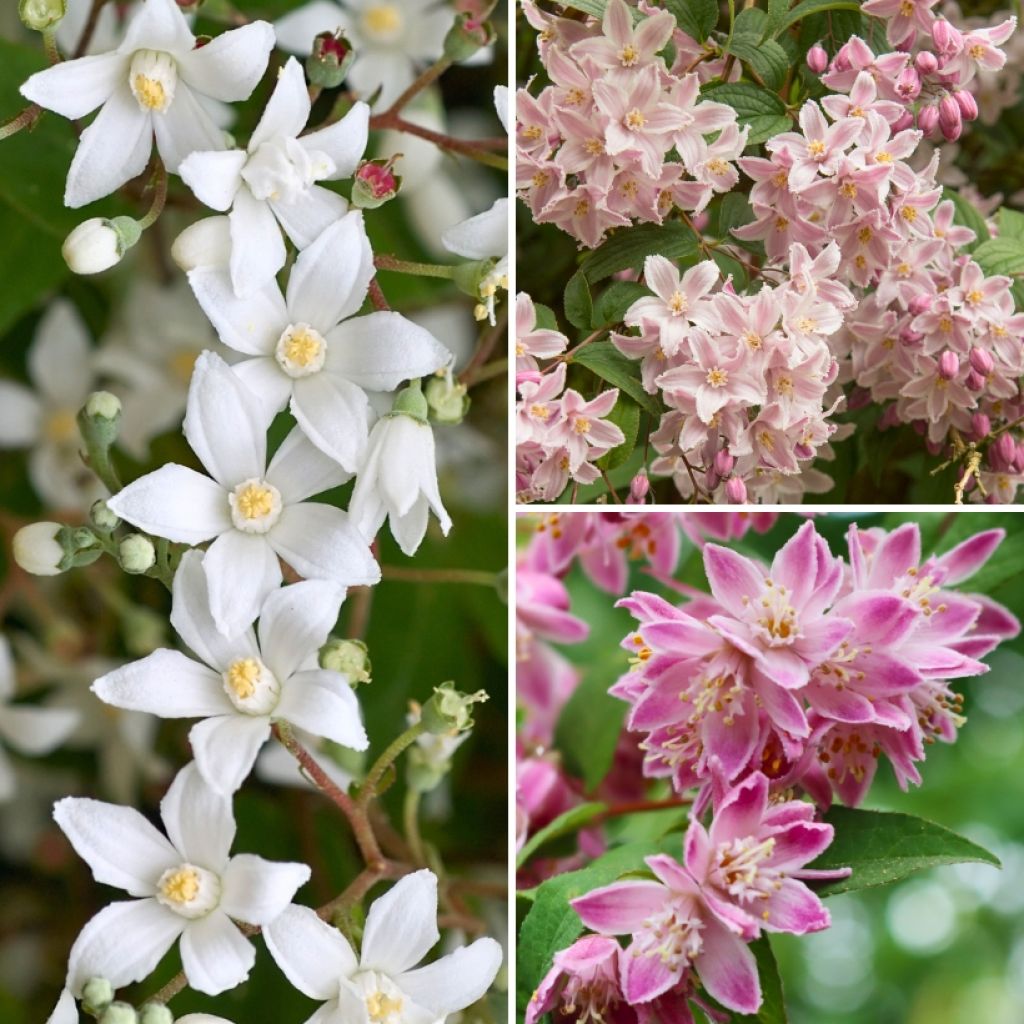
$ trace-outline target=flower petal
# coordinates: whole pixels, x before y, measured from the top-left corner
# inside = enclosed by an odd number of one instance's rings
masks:
[[[350,473],[356,472],[364,454],[368,438],[370,406],[365,391],[340,374],[326,371],[295,381],[290,408],[302,431],[319,450]]]
[[[327,640],[337,621],[345,591],[332,581],[313,580],[296,583],[272,592],[261,609],[258,633],[263,660],[278,679],[283,682],[295,673]]]
[[[278,523],[267,536],[276,553],[305,578],[333,580],[344,587],[376,584],[380,579],[380,570],[367,543],[342,511],[323,504],[303,502],[285,508]]]
[[[354,750],[366,750],[368,739],[362,723],[358,701],[354,693],[341,674],[325,670],[311,670],[295,674],[285,687],[274,715],[291,722],[300,728]]]
[[[284,505],[290,505],[343,484],[351,479],[351,474],[310,441],[301,429],[295,428],[287,435],[275,454],[267,470],[266,479],[280,490]]]
[[[587,927],[599,933],[612,935],[629,934],[639,929],[645,919],[664,907],[668,891],[660,882],[641,880],[627,880],[598,888],[569,901]]]
[[[280,585],[282,577],[279,563],[265,535],[248,534],[232,529],[222,534],[205,553],[203,563],[210,599],[210,609],[215,625],[226,638],[234,638],[251,626],[258,615],[260,607],[270,592]]]
[[[442,235],[442,244],[450,251],[469,259],[478,260],[501,257],[508,251],[509,199],[503,198],[495,201],[491,208],[447,229]]]
[[[242,854],[232,858],[221,878],[223,887],[220,908],[233,919],[264,927],[274,921],[291,902],[299,888],[309,880],[312,871],[305,864],[272,862],[254,855]]]
[[[279,288],[274,281],[242,298],[236,296],[231,276],[225,269],[203,267],[189,271],[188,279],[197,300],[213,325],[221,341],[230,348],[248,355],[259,356],[272,356],[277,342],[288,325],[288,314]]]
[[[207,785],[221,794],[229,796],[237,791],[250,773],[261,748],[270,736],[270,718],[233,714],[204,720],[191,727],[189,737],[196,763]]]
[[[229,218],[232,248],[230,262],[231,279],[235,293],[240,297],[247,297],[259,290],[273,285],[275,276],[285,264],[286,250],[277,221],[269,205],[264,201],[256,199],[248,187],[238,189]]]
[[[341,120],[329,126],[302,137],[299,143],[308,151],[320,151],[330,157],[335,166],[335,171],[327,180],[345,179],[352,176],[367,146],[368,134],[369,106],[358,100]]]
[[[258,124],[251,136],[248,146],[248,153],[254,153],[259,146],[275,137],[296,138],[304,128],[309,118],[311,106],[303,69],[297,60],[289,58],[278,74],[277,83]]]
[[[628,1003],[641,1005],[657,997],[677,984],[685,970],[685,962],[674,968],[669,967],[656,953],[638,954],[630,947],[622,955],[622,973],[623,993]]]
[[[176,651],[161,649],[140,660],[128,664],[96,680],[90,689],[102,700],[112,706],[151,713],[163,718],[189,718],[232,713],[233,707],[226,697],[220,677],[216,672]]]
[[[290,12],[274,23],[278,45],[286,51],[304,56],[309,55],[312,51],[315,36],[323,32],[335,32],[347,26],[349,20],[338,4],[330,0],[314,0]]]
[[[72,407],[74,412],[84,402],[94,378],[92,367],[93,351],[86,326],[76,308],[68,300],[59,299],[52,302],[40,321],[27,358],[29,375],[39,392],[53,403]]]
[[[241,101],[249,97],[264,74],[275,39],[274,30],[266,21],[256,21],[241,27],[221,33],[205,44],[177,57],[179,72],[182,78],[199,93],[229,103]]]
[[[300,251],[310,247],[322,233],[346,214],[349,209],[348,201],[340,195],[318,185],[312,185],[291,202],[268,200],[271,209],[287,236]]]
[[[13,749],[30,756],[39,756],[52,752],[71,734],[81,721],[80,712],[69,708],[53,708],[30,705],[16,706],[8,705],[0,715],[0,735]]]
[[[29,77],[21,87],[19,92],[28,100],[71,120],[82,118],[104,103],[121,83],[127,79],[128,57],[113,52],[60,62]]]
[[[20,384],[0,379],[0,449],[25,447],[33,444],[40,434],[42,411],[38,400],[32,391]]]
[[[285,909],[264,931],[263,935],[270,953],[291,984],[305,995],[318,1000],[329,1000],[337,997],[339,988],[339,979],[349,977],[357,971],[358,963],[354,952],[342,933],[318,917],[314,911],[306,907],[292,905]]]
[[[741,620],[747,614],[744,599],[750,602],[760,595],[764,587],[765,575],[751,560],[729,549],[713,544],[706,544],[704,551],[704,566],[712,592],[717,600]]]
[[[182,935],[180,946],[183,968],[191,988],[209,995],[215,995],[233,988],[245,981],[255,962],[256,950],[223,911],[216,910],[204,918],[189,921]]]
[[[704,928],[701,932],[702,948],[694,961],[702,983],[712,997],[727,1008],[743,1014],[754,1014],[761,1005],[761,990],[755,959],[746,942],[732,933],[714,918],[704,917]]]
[[[404,972],[419,962],[437,942],[440,936],[437,927],[437,878],[430,870],[420,870],[404,877],[371,905],[365,925],[360,962],[361,970],[376,969],[392,975]]]
[[[230,799],[215,791],[203,778],[196,763],[192,761],[179,771],[161,802],[160,811],[169,839],[186,860],[219,874],[225,869],[235,834],[235,823]]]
[[[156,0],[152,3],[147,2],[137,8],[128,24],[123,41],[118,49],[119,53],[130,54],[139,49],[148,49],[188,52],[195,44],[195,39],[180,9],[173,1]]]
[[[194,151],[183,160],[179,168],[181,178],[203,204],[220,212],[229,210],[242,181],[240,173],[247,160],[245,151],[235,149],[222,151]]]
[[[242,360],[232,365],[232,370],[249,390],[260,400],[267,414],[274,416],[286,407],[292,392],[293,381],[282,370],[274,357],[265,355]]]
[[[397,984],[415,1002],[441,1018],[470,1006],[486,993],[501,966],[503,957],[501,945],[493,939],[484,937],[426,966],[403,974],[397,980]]]
[[[792,878],[783,878],[781,886],[771,894],[767,907],[768,916],[765,922],[766,929],[800,935],[822,930],[829,927],[831,921],[829,912],[823,905],[821,901],[806,885]]]
[[[168,171],[178,173],[181,164],[191,153],[223,150],[227,148],[227,140],[224,132],[218,127],[210,113],[186,84],[179,80],[173,101],[163,114],[153,114],[153,125],[157,148]]]

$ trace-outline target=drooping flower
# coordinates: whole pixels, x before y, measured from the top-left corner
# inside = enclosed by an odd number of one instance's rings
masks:
[[[475,316],[478,320],[487,319],[494,326],[496,297],[499,289],[507,290],[509,286],[508,231],[510,204],[508,199],[502,198],[495,201],[489,209],[450,227],[442,234],[442,243],[449,251],[468,259],[494,261],[480,279],[479,292],[484,314]]]

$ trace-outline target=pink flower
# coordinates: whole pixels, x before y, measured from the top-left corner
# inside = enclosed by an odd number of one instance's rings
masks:
[[[587,403],[574,389],[567,389],[561,401],[561,417],[551,424],[545,443],[564,446],[569,455],[569,471],[574,472],[583,462],[593,460],[623,442],[625,438],[620,428],[603,418],[610,413],[618,398],[618,388],[605,391]]]
[[[522,292],[517,295],[515,311],[516,317],[516,370],[537,369],[537,358],[550,358],[564,352],[568,345],[568,338],[556,330],[541,329],[537,327],[536,311],[533,301],[529,295]]]
[[[706,260],[688,269],[681,277],[677,267],[662,255],[651,255],[646,258],[644,265],[644,276],[646,283],[654,293],[654,297],[642,298],[633,303],[626,312],[624,322],[629,326],[639,327],[647,321],[657,329],[662,353],[667,356],[675,355],[701,308],[707,305],[706,297],[719,278],[720,272],[713,260]]]
[[[646,16],[634,27],[631,8],[622,0],[610,0],[603,16],[601,36],[580,41],[573,46],[571,52],[574,58],[589,57],[598,66],[604,68],[639,69],[656,61],[663,69],[663,62],[655,57],[665,46],[675,29],[675,18],[668,12],[663,11]]]

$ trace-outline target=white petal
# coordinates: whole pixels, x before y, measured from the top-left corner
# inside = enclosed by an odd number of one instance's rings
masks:
[[[510,92],[507,86],[500,85],[495,87],[493,94],[494,103],[497,115],[502,125],[506,132],[508,131],[508,123],[510,119],[511,109],[511,99]]]
[[[508,199],[497,199],[490,209],[446,230],[442,236],[442,242],[451,252],[476,260],[501,257],[508,252],[509,204]]]
[[[324,504],[305,502],[286,507],[278,523],[267,536],[275,551],[300,575],[308,579],[331,579],[344,587],[376,584],[380,579],[380,571],[366,542],[341,510]]]
[[[311,106],[303,69],[297,60],[290,58],[279,72],[277,83],[258,124],[251,137],[248,147],[249,153],[253,153],[262,144],[275,137],[296,138],[303,129],[309,118]]]
[[[327,370],[295,381],[290,408],[302,431],[319,450],[351,473],[359,467],[367,443],[369,406],[368,398],[362,389],[339,374]]]
[[[183,967],[191,988],[209,995],[215,995],[233,988],[245,981],[255,962],[255,948],[223,912],[217,910],[206,917],[188,922],[180,943]]]
[[[83,928],[70,951],[67,985],[72,991],[80,994],[85,982],[94,977],[105,977],[115,989],[145,979],[150,975],[184,929],[187,920],[160,904],[153,898],[114,903],[97,913]]]
[[[262,477],[266,466],[266,432],[269,426],[269,418],[258,399],[249,392],[223,359],[211,351],[204,351],[197,360],[191,381],[183,429],[187,440],[211,476],[229,490],[246,479]]]
[[[278,339],[288,325],[288,313],[279,288],[273,279],[266,287],[255,291],[243,299],[236,296],[230,275],[226,269],[197,268],[188,273],[189,282],[196,298],[213,325],[221,341],[230,348],[249,355],[271,355]]]
[[[76,308],[68,301],[60,299],[52,303],[41,320],[28,354],[28,368],[30,376],[39,391],[54,404],[67,406],[76,412],[87,396],[94,378],[91,362],[93,351],[88,332]]]
[[[164,50],[176,55],[192,50],[195,40],[180,9],[173,0],[148,0],[136,8],[118,52],[129,55],[138,49]]]
[[[344,376],[364,389],[375,391],[392,391],[404,380],[425,376],[445,366],[451,357],[449,351],[427,331],[396,312],[380,311],[346,321],[331,331],[328,337],[327,368]]]
[[[178,542],[193,545],[207,541],[232,528],[226,491],[211,479],[191,469],[171,463],[134,481],[109,500],[108,505],[118,516],[145,531]]]
[[[259,613],[259,609],[268,594],[281,584],[281,570],[267,535],[246,534],[236,530],[229,530],[220,536],[206,552],[203,563],[210,599],[210,609],[215,624],[225,637],[233,638],[251,626]]]
[[[26,755],[35,756],[47,754],[57,748],[74,730],[80,722],[81,715],[77,710],[34,706],[8,706],[0,708],[0,734],[12,748]]]
[[[64,988],[56,1006],[45,1024],[79,1024],[79,1015],[75,1000],[69,989]]]
[[[133,808],[115,805],[91,799],[68,797],[57,802],[52,815],[80,857],[88,863],[97,881],[122,889],[134,896],[153,895],[159,877],[166,869],[180,863],[180,856],[170,843],[149,821]]]
[[[232,249],[230,266],[232,283],[237,296],[248,296],[258,290],[272,285],[276,274],[284,265],[286,257],[285,247],[277,221],[269,205],[265,202],[254,197],[247,186],[237,192],[230,218]]]
[[[264,74],[274,42],[274,30],[266,21],[256,21],[247,25],[220,34],[203,46],[192,50],[178,58],[179,72],[186,82],[202,94],[226,102],[238,102],[249,97]]]
[[[307,248],[331,225],[346,214],[349,208],[347,200],[332,191],[317,185],[312,185],[293,202],[271,201],[270,206],[282,228],[296,247],[301,250]]]
[[[0,379],[0,448],[18,448],[33,444],[40,432],[41,410],[38,400],[32,392],[22,385]]]
[[[232,858],[222,877],[221,909],[233,919],[256,925],[266,926],[279,916],[291,902],[299,888],[309,880],[312,871],[305,864],[272,862],[257,856],[244,854]]]
[[[172,103],[165,112],[153,115],[153,126],[158,150],[168,170],[177,174],[181,164],[191,153],[224,150],[227,146],[226,134],[217,125],[209,112],[187,85],[179,80]]]
[[[66,206],[77,209],[109,194],[144,171],[152,150],[153,131],[151,114],[142,110],[126,82],[118,87],[104,104],[95,119],[83,132],[68,174],[64,199]]]
[[[485,937],[426,966],[404,974],[395,980],[401,989],[417,1003],[441,1018],[469,1006],[486,993],[501,966],[503,955],[501,945],[493,939]]]
[[[284,687],[275,715],[309,732],[354,750],[365,750],[369,744],[361,721],[358,700],[346,681],[339,673],[322,670],[312,670],[295,674]]]
[[[274,415],[286,407],[291,396],[293,383],[292,379],[282,371],[275,358],[271,356],[257,356],[233,364],[232,369],[250,391],[259,398],[267,414]]]
[[[289,433],[275,454],[267,470],[266,479],[281,491],[283,503],[287,506],[339,486],[350,480],[352,475],[312,443],[301,429],[296,428]]]
[[[21,94],[33,103],[73,120],[84,117],[105,102],[118,86],[127,79],[127,58],[114,52],[61,62],[32,75],[21,87]]]
[[[232,713],[233,708],[224,691],[220,674],[176,651],[161,649],[140,660],[128,664],[96,680],[90,689],[104,702],[115,707],[151,713],[163,718],[190,718]]]
[[[337,621],[345,591],[335,583],[322,580],[298,582],[270,593],[261,610],[258,631],[263,660],[282,684],[326,642]]]
[[[240,172],[247,159],[245,152],[240,150],[193,152],[181,162],[179,173],[182,179],[204,205],[221,212],[229,210],[241,183]]]
[[[223,672],[233,660],[243,657],[258,657],[259,653],[253,629],[245,630],[229,640],[216,628],[210,609],[208,588],[203,563],[204,553],[195,549],[184,553],[174,578],[171,623],[186,645],[202,660],[218,672]]]
[[[230,716],[206,719],[196,724],[189,733],[193,753],[207,783],[226,796],[237,791],[251,771],[260,748],[270,736],[270,723],[268,718],[237,714]]]
[[[407,970],[419,962],[436,943],[440,937],[437,927],[437,878],[430,870],[420,870],[402,878],[390,890],[371,905],[365,925],[360,962],[361,969],[379,969],[394,976]]]
[[[336,998],[339,990],[339,980],[355,973],[358,967],[355,954],[341,932],[319,918],[314,911],[306,907],[292,905],[284,910],[263,932],[267,947],[277,964],[292,985],[310,998],[323,1001]]]
[[[235,834],[235,823],[230,799],[214,790],[201,775],[196,764],[192,761],[179,771],[160,804],[161,816],[169,838],[186,861],[219,874],[225,869]]]
[[[359,100],[342,119],[334,124],[305,136],[298,140],[308,152],[320,151],[327,154],[336,166],[329,180],[338,180],[351,177],[366,149],[368,136],[369,107]]]
[[[410,557],[416,553],[425,536],[429,520],[428,503],[422,496],[415,502],[410,510],[404,514],[399,515],[392,511],[389,518],[390,529],[393,536],[404,554]],[[447,534],[449,528],[444,528],[443,532]]]
[[[347,18],[338,4],[327,0],[312,0],[287,14],[274,23],[278,45],[285,51],[305,56],[311,53],[315,36],[323,32],[334,32],[346,26]]]
[[[16,672],[9,641],[0,633],[0,704],[7,702],[13,694],[16,680]]]
[[[180,268],[187,272],[201,268],[226,268],[229,262],[231,249],[229,217],[225,216],[211,216],[195,222],[178,235],[171,247],[171,257]]]
[[[315,242],[299,255],[289,277],[286,299],[291,321],[308,323],[322,333],[326,333],[340,321],[352,315],[361,307],[374,274],[373,258],[361,211],[352,211],[323,232]]]

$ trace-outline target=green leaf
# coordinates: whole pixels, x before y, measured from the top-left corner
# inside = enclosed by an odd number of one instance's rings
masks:
[[[603,19],[604,13],[607,6],[607,0],[564,0],[564,6],[569,7],[590,15],[599,20]],[[634,20],[637,20],[639,12],[633,11]]]
[[[973,204],[952,189],[945,187],[943,191],[943,200],[951,200],[954,205],[954,222],[971,229],[975,232],[975,240],[966,247],[968,251],[974,250],[983,242],[988,240],[990,236],[985,220]]]
[[[516,864],[517,870],[525,864],[541,846],[557,838],[579,831],[607,809],[607,805],[599,802],[589,802],[572,808],[559,816],[532,836],[523,847],[517,857]]]
[[[1015,275],[1024,274],[1024,238],[1006,238],[1000,237],[982,242],[972,253],[974,260],[980,265],[987,275]]]
[[[849,11],[860,12],[860,3],[856,0],[803,0],[784,14],[772,33],[777,35],[803,19],[815,14],[831,11]]]
[[[1024,239],[1024,213],[1002,206],[997,213],[997,222],[999,229],[999,238],[1007,238]]]
[[[586,276],[581,270],[573,274],[566,286],[564,293],[564,311],[567,319],[574,326],[582,330],[589,330],[593,316],[593,304],[588,281]]]
[[[534,303],[536,322],[536,327],[539,329],[559,331],[560,329],[555,312],[549,307],[541,303]]]
[[[818,889],[819,895],[829,896],[892,883],[925,868],[964,862],[981,862],[1000,867],[999,859],[980,846],[942,826],[907,814],[854,809],[836,806],[823,819],[835,827],[835,837],[831,845],[810,867],[818,870],[848,866],[854,870],[849,877],[826,883]]]
[[[767,935],[749,944],[749,948],[755,957],[762,991],[762,1005],[755,1015],[736,1015],[734,1019],[759,1024],[787,1024],[788,1020],[785,1006],[782,982],[777,963]]]
[[[755,218],[747,196],[734,192],[729,192],[723,196],[719,205],[716,225],[717,233],[716,237],[723,240],[732,242],[731,229],[751,222]]]
[[[750,32],[736,33],[726,47],[727,52],[731,53],[747,64],[751,71],[770,89],[777,89],[782,85],[790,66],[789,59],[784,49],[774,40],[763,40],[761,30],[755,30]]]
[[[653,416],[660,416],[661,409],[656,399],[645,392],[639,377],[639,364],[629,359],[616,350],[610,341],[598,341],[581,348],[570,360],[591,370],[604,380],[617,387]]]
[[[597,468],[607,471],[615,468],[627,461],[636,446],[639,430],[641,410],[635,403],[620,395],[619,399],[606,419],[618,426],[623,432],[625,439],[623,443],[612,449],[596,461]]]
[[[739,82],[735,83],[714,84],[706,87],[701,91],[705,98],[729,105],[735,110],[739,118],[746,123],[751,118],[763,115],[778,115],[785,114],[787,108],[781,98],[771,91],[752,83]]]
[[[640,270],[646,256],[657,253],[673,260],[684,260],[695,256],[698,248],[697,239],[692,230],[683,223],[673,222],[663,225],[644,224],[617,232],[599,247],[588,254],[580,266],[591,284],[627,269]]]
[[[624,281],[613,281],[601,294],[594,303],[594,314],[591,327],[595,328],[621,323],[630,306],[639,299],[650,294],[648,289],[638,282]]]
[[[698,42],[703,44],[717,24],[719,17],[719,0],[666,0],[664,7],[674,15],[680,28]]]
[[[747,141],[749,146],[762,143],[775,136],[789,130],[792,126],[792,119],[787,115],[761,115],[749,119],[746,123],[750,125],[750,130]]]
[[[788,13],[789,7],[789,0],[768,0],[767,9],[767,32],[772,35],[777,35],[784,20]]]

